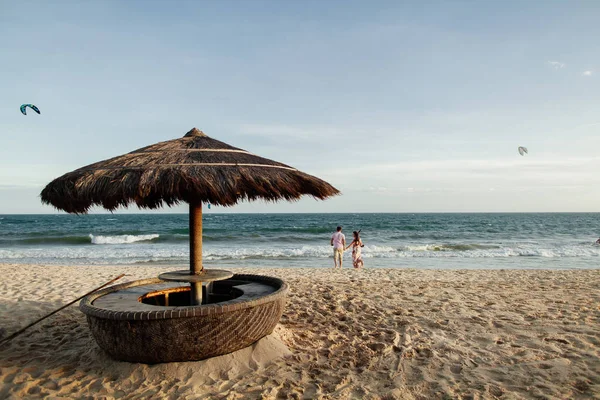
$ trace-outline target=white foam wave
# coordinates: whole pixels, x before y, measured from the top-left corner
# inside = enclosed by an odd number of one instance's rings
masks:
[[[489,248],[466,250],[455,250],[436,245],[416,245],[414,246],[406,246],[398,252],[393,254],[392,257],[403,258],[497,258],[520,257],[562,258],[600,256],[600,249],[589,246],[562,246],[556,247],[520,246],[509,246],[494,248]]]
[[[90,234],[91,242],[93,244],[126,244],[138,242],[143,241],[149,241],[157,238],[161,235],[157,234],[137,235],[129,235],[107,236],[95,236],[92,234]]]
[[[405,249],[409,251],[432,251],[436,250],[435,245],[415,245],[413,246],[406,246]]]
[[[216,248],[204,252],[203,258],[210,260],[240,259],[265,258],[294,258],[301,257],[324,258],[328,257],[332,252],[328,246],[304,246],[300,248],[273,248],[263,247],[241,248]]]
[[[386,246],[366,245],[362,250],[363,253],[391,253],[399,251],[394,247]]]
[[[10,262],[19,261],[32,263],[101,264],[129,264],[146,261],[159,262],[186,262],[189,258],[189,248],[187,243],[173,244],[147,241],[157,238],[158,234],[145,235],[95,236],[91,239],[97,244],[108,244],[109,246],[42,246],[0,248],[0,262]],[[559,259],[596,258],[600,257],[600,246],[581,245],[563,246],[505,246],[501,248],[453,251],[410,250],[406,247],[398,248],[370,245],[364,247],[362,252],[364,257],[374,263],[403,259],[484,259],[517,258]],[[333,256],[332,247],[326,246],[303,246],[299,247],[285,246],[276,247],[260,246],[239,247],[233,246],[205,246],[202,257],[207,261],[224,261],[247,260],[249,264],[258,263],[262,260],[288,259],[309,264],[327,262]],[[348,251],[343,255],[346,260],[350,259],[352,251]],[[135,246],[127,244],[143,241]],[[120,246],[111,246],[109,244],[125,244]]]

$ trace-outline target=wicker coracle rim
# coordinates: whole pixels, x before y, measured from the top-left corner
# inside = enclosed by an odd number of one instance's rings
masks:
[[[189,318],[193,317],[223,314],[257,306],[275,301],[286,296],[289,286],[281,279],[269,276],[254,274],[235,274],[231,279],[243,279],[277,285],[277,291],[257,298],[249,300],[231,300],[218,303],[200,305],[180,306],[163,310],[159,305],[156,311],[117,311],[100,308],[93,305],[95,300],[107,294],[132,287],[165,282],[157,278],[153,278],[133,281],[103,289],[85,297],[80,303],[79,309],[86,315],[109,320],[147,320]]]

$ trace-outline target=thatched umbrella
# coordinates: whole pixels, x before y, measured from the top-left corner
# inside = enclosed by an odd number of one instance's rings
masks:
[[[326,182],[287,165],[261,157],[206,136],[202,131],[193,128],[183,138],[162,142],[136,150],[130,153],[83,167],[57,178],[47,185],[40,194],[43,202],[70,213],[85,213],[93,206],[101,206],[111,211],[134,202],[140,208],[156,209],[164,205],[170,206],[183,202],[189,203],[190,239],[190,271],[161,275],[161,277],[191,282],[193,296],[197,302],[201,300],[201,282],[214,280],[202,265],[202,202],[224,206],[232,206],[243,200],[262,199],[268,201],[286,200],[293,201],[304,195],[310,195],[319,200],[339,194],[338,190]]]

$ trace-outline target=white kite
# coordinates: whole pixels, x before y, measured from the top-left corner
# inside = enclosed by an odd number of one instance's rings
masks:
[[[520,155],[523,156],[525,155],[523,154],[528,154],[528,151],[526,147],[519,146],[518,149]]]

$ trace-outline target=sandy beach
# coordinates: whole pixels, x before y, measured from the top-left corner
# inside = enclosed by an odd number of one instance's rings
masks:
[[[267,274],[283,278],[292,287],[286,309],[276,331],[266,342],[218,360],[154,365],[132,364],[110,360],[97,346],[88,329],[84,315],[73,305],[39,324],[0,349],[0,398],[104,398],[343,399],[441,399],[600,398],[600,271],[466,270],[367,269],[360,271],[323,269],[239,269],[234,272]],[[166,268],[121,266],[112,267],[15,265],[0,264],[0,335],[5,336],[123,272],[128,280],[153,277]]]

